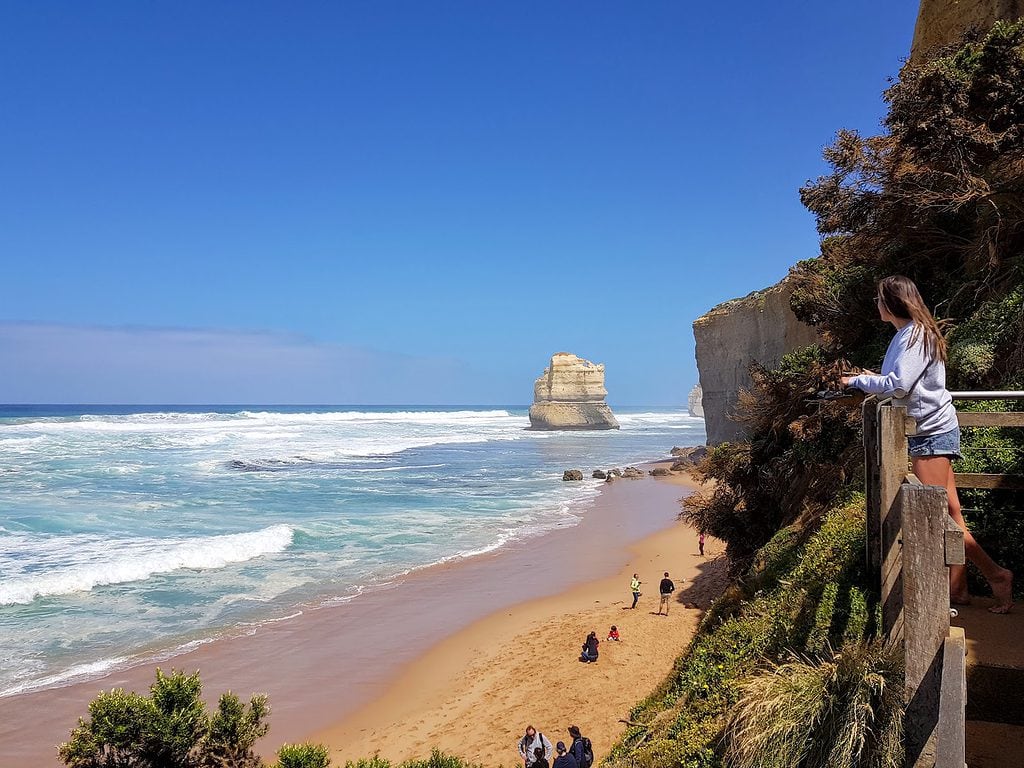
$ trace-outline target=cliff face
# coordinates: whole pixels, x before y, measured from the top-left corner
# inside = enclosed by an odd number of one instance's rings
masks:
[[[915,28],[910,60],[916,63],[931,50],[957,40],[969,29],[986,30],[999,20],[1014,20],[1024,16],[1024,0],[922,0]]]
[[[534,402],[529,411],[531,428],[552,430],[575,429],[616,429],[620,426],[605,401],[607,394],[604,383],[604,364],[595,364],[570,353],[560,352],[552,357],[549,365],[534,383]]]
[[[813,328],[797,320],[789,306],[791,286],[785,278],[780,284],[719,305],[693,322],[697,361],[708,444],[712,445],[741,438],[744,434],[741,426],[728,418],[734,407],[740,390],[750,385],[749,364],[756,361],[768,366],[776,365],[783,355],[797,348],[817,343],[818,337]]]

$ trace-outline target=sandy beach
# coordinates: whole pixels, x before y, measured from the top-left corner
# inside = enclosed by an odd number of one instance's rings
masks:
[[[115,671],[100,679],[0,699],[0,750],[5,768],[57,765],[55,750],[98,691],[117,687],[145,691],[157,667],[201,671],[208,702],[228,688],[245,697],[256,691],[269,694],[272,709],[270,733],[260,745],[263,755],[270,757],[282,743],[315,740],[330,745],[335,761],[373,754],[397,758],[423,754],[434,746],[491,764],[515,764],[514,741],[528,721],[558,741],[570,723],[578,724],[592,739],[600,756],[620,731],[629,707],[660,682],[697,623],[701,610],[724,586],[725,576],[717,542],[708,541],[707,558],[699,558],[694,531],[676,521],[679,498],[691,491],[682,477],[624,480],[604,485],[578,524],[510,544],[491,553],[425,569],[345,604],[305,612],[299,616],[201,645],[188,653]],[[618,624],[623,638],[619,644],[601,642],[601,661],[589,666],[576,661],[585,633],[595,629],[603,641],[610,624]],[[669,617],[656,616],[658,581],[665,570],[682,579]],[[629,575],[639,571],[646,591],[636,611],[629,611]]]
[[[598,760],[621,733],[631,707],[665,678],[674,660],[693,633],[703,611],[727,584],[721,543],[709,539],[700,558],[696,532],[679,522],[629,545],[625,561],[613,576],[597,579],[550,597],[528,601],[495,613],[438,644],[401,673],[383,696],[335,725],[313,735],[313,740],[330,746],[336,763],[376,753],[393,760],[425,756],[435,747],[487,765],[518,765],[515,745],[529,723],[555,742],[572,743],[565,730],[573,723],[591,738]],[[658,615],[658,583],[666,570],[678,585],[668,615]],[[596,631],[601,641],[599,661],[593,664],[578,662],[580,647],[588,631]],[[622,482],[618,487],[639,494],[645,485],[689,484],[680,477]],[[630,610],[629,578],[636,571],[645,584],[637,609]],[[620,631],[620,642],[604,640],[613,623]]]

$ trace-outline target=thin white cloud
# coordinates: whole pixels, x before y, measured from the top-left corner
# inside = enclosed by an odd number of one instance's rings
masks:
[[[488,401],[485,383],[459,360],[392,354],[357,346],[320,342],[292,334],[211,329],[71,326],[38,324],[0,323],[0,402],[149,403],[212,403],[437,404]]]

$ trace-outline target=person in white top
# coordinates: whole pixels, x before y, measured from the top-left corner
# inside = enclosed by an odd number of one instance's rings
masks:
[[[868,393],[893,397],[898,405],[903,405],[917,424],[916,434],[908,437],[909,450],[914,474],[925,484],[946,487],[950,515],[963,530],[966,556],[979,568],[991,587],[996,602],[990,609],[994,613],[1009,613],[1012,607],[1012,572],[997,565],[976,541],[964,524],[950,459],[960,458],[960,432],[952,398],[945,386],[946,343],[938,325],[925,304],[915,284],[907,277],[896,275],[880,280],[876,301],[881,319],[892,324],[898,330],[887,350],[880,374],[866,373],[842,378],[843,385],[856,388]],[[952,602],[964,604],[970,603],[965,566],[951,566],[950,571],[950,594]]]

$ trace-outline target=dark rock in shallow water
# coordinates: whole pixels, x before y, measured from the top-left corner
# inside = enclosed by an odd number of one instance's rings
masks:
[[[606,479],[606,473],[602,470],[598,469],[593,471],[592,477],[598,479]]]
[[[707,456],[707,446],[693,446],[684,448],[673,448],[671,454],[678,459],[672,466],[673,471],[679,471],[694,466]]]
[[[622,472],[622,477],[627,478],[633,479],[643,477],[644,475],[643,471],[635,467],[626,467]]]
[[[664,467],[656,467],[650,471],[650,475],[658,477],[661,476],[669,476],[671,473],[669,469]]]
[[[579,481],[583,480],[583,474],[581,470],[577,469],[572,469],[570,470],[565,470],[563,474],[563,481]]]

